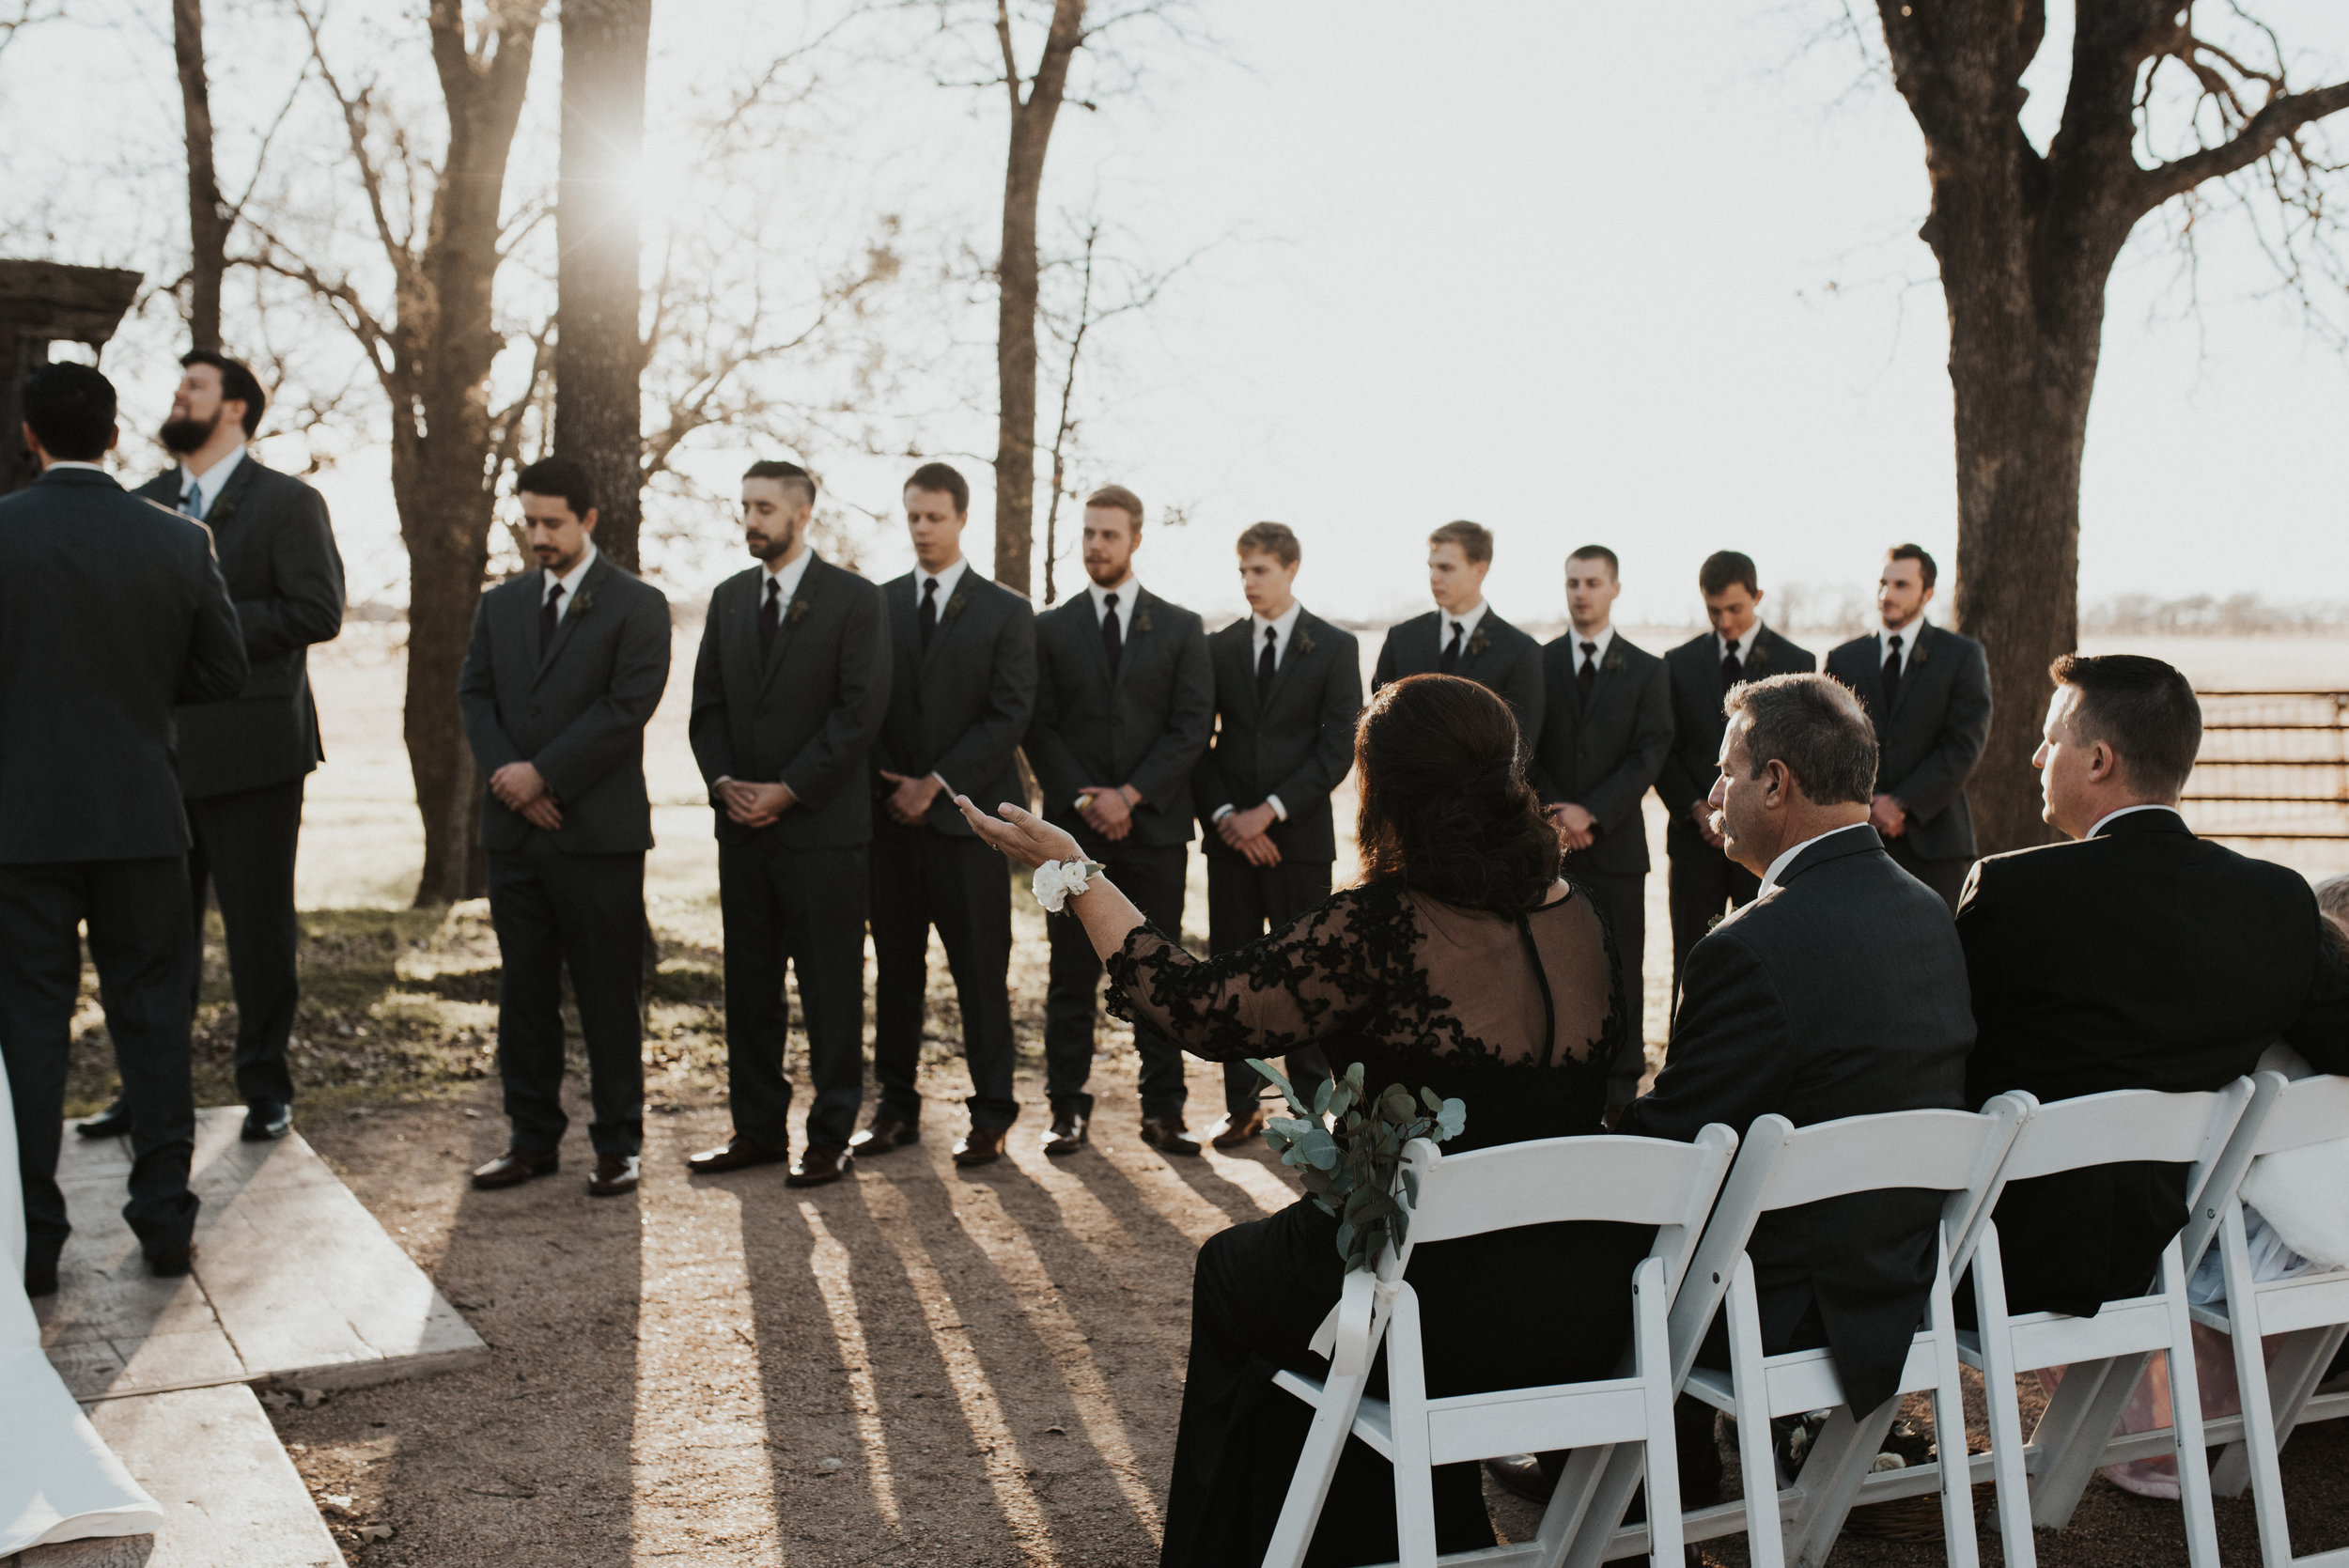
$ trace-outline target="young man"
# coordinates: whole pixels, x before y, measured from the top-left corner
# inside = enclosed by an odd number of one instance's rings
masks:
[[[1729,690],[1742,680],[1815,670],[1815,658],[1761,623],[1760,607],[1764,596],[1752,559],[1741,552],[1725,551],[1710,555],[1700,568],[1699,584],[1711,629],[1666,654],[1675,735],[1655,787],[1669,815],[1667,851],[1675,996],[1688,952],[1728,908],[1742,906],[1755,895],[1759,877],[1726,856],[1707,800],[1725,727],[1723,701]]]
[[[508,1152],[473,1172],[474,1188],[499,1189],[555,1172],[568,1118],[559,1102],[566,1053],[560,980],[568,968],[590,1067],[592,1196],[617,1196],[636,1189],[642,1140],[642,998],[645,856],[652,843],[642,736],[664,691],[672,656],[666,598],[599,554],[591,536],[598,517],[591,479],[577,461],[555,457],[526,466],[516,478],[527,543],[539,565],[482,597],[459,689],[468,740],[486,785],[480,840],[489,852],[490,906],[502,956],[498,1060],[512,1135]]]
[[[1935,595],[1936,562],[1921,546],[1904,543],[1889,551],[1876,591],[1881,629],[1841,644],[1828,654],[1827,670],[1859,694],[1876,729],[1881,767],[1870,815],[1896,863],[1940,894],[1953,910],[1977,848],[1964,787],[1986,743],[1993,704],[1984,651],[1976,641],[1929,625],[1923,613]]]
[[[1036,677],[1034,620],[1026,599],[972,569],[961,550],[970,488],[954,467],[931,462],[916,469],[902,491],[916,569],[883,585],[894,664],[883,726],[871,753],[874,798],[879,804],[872,848],[871,927],[877,965],[874,1064],[881,1099],[869,1126],[849,1141],[853,1155],[876,1156],[919,1140],[921,1097],[917,1082],[926,989],[928,932],[936,925],[955,981],[971,1081],[970,1131],[953,1152],[958,1166],[994,1162],[1018,1114],[1007,975],[1011,953],[1009,862],[973,835],[953,800],[957,792],[988,805],[1024,799],[1015,755],[1034,707]]]
[[[186,855],[191,842],[171,758],[173,706],[225,701],[242,689],[248,671],[243,634],[202,526],[126,493],[101,465],[118,440],[114,386],[90,366],[60,363],[37,369],[23,384],[24,435],[41,478],[0,501],[0,1055],[10,1085],[25,1223],[24,1287],[30,1296],[55,1292],[59,1257],[70,1228],[55,1173],[85,926],[130,1116],[129,1221],[152,1273],[175,1278],[191,1272],[198,1199],[188,1189],[195,1126],[190,1063],[193,951]]]
[[[235,601],[251,669],[244,688],[226,701],[188,706],[176,712],[176,763],[193,842],[189,864],[199,990],[208,888],[218,898],[239,1019],[234,1057],[237,1089],[249,1109],[241,1136],[250,1141],[281,1138],[289,1127],[293,1088],[287,1053],[299,996],[294,874],[305,778],[323,758],[306,666],[306,647],[338,636],[346,604],[343,568],[322,496],[297,478],[269,469],[246,450],[266,409],[266,396],[250,368],[215,351],[198,350],[182,357],[183,375],[158,439],[179,461],[133,492],[203,521],[212,533],[220,568]],[[129,1130],[127,1106],[119,1101],[76,1129],[86,1137],[114,1136]]]
[[[1075,835],[1088,859],[1101,862],[1159,930],[1180,933],[1192,815],[1191,775],[1208,742],[1214,716],[1214,689],[1201,617],[1140,587],[1130,566],[1143,531],[1143,505],[1132,490],[1112,484],[1087,497],[1081,529],[1087,591],[1036,616],[1038,692],[1024,749],[1042,790],[1044,815]],[[1047,1091],[1052,1121],[1042,1141],[1047,1155],[1070,1156],[1086,1145],[1094,1098],[1087,1092],[1102,964],[1076,920],[1050,921],[1050,952],[1046,1026]],[[1143,1140],[1164,1153],[1197,1155],[1183,1123],[1187,1096],[1181,1050],[1149,1030],[1137,1028]]]
[[[1532,768],[1534,784],[1568,851],[1564,868],[1589,889],[1610,926],[1627,1031],[1610,1085],[1610,1107],[1621,1107],[1634,1098],[1645,1066],[1643,1030],[1644,883],[1651,862],[1640,803],[1657,777],[1674,738],[1670,687],[1663,660],[1621,638],[1611,626],[1611,606],[1622,592],[1616,554],[1605,546],[1591,545],[1575,551],[1565,562],[1565,586],[1571,630],[1542,649],[1546,709]]]
[[[1484,599],[1482,589],[1493,559],[1493,535],[1480,524],[1461,520],[1444,524],[1429,535],[1429,589],[1437,609],[1389,629],[1374,671],[1372,691],[1410,675],[1440,673],[1475,680],[1505,699],[1518,722],[1525,755],[1532,756],[1543,720],[1541,649],[1531,636],[1501,619]]]
[[[1259,522],[1239,535],[1237,549],[1242,590],[1252,612],[1207,639],[1215,686],[1216,737],[1193,775],[1192,790],[1206,849],[1210,951],[1220,954],[1245,945],[1328,899],[1336,839],[1330,797],[1351,768],[1354,729],[1361,703],[1357,639],[1303,610],[1293,591],[1302,554],[1294,532],[1278,522]],[[1245,1063],[1225,1063],[1225,1111],[1208,1135],[1218,1148],[1240,1147],[1262,1131],[1267,1118],[1260,1097],[1267,1086]],[[1284,1071],[1306,1086],[1330,1070],[1320,1048],[1309,1047],[1287,1057]]]
[[[745,472],[741,494],[744,540],[757,564],[714,590],[696,662],[690,734],[694,755],[710,791],[719,851],[733,1134],[726,1143],[690,1157],[692,1170],[709,1174],[790,1159],[788,1112],[793,1088],[782,1073],[788,1024],[785,964],[797,967],[815,1099],[805,1119],[806,1150],[790,1167],[786,1185],[812,1188],[846,1174],[863,1085],[863,963],[873,806],[866,757],[887,712],[892,675],[888,620],[880,590],[863,577],[820,559],[806,538],[817,491],[814,477],[794,463],[761,460]]]

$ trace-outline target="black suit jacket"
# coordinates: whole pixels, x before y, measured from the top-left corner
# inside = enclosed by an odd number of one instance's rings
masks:
[[[1942,900],[1894,864],[1865,824],[1812,844],[1764,895],[1731,913],[1689,952],[1666,1062],[1653,1092],[1626,1110],[1622,1132],[1689,1141],[1707,1122],[1724,1122],[1743,1134],[1756,1116],[1776,1111],[1799,1126],[1860,1114],[1962,1106],[1966,1058],[1975,1039],[1964,955]],[[1815,1304],[1853,1408],[1867,1411],[1890,1396],[1921,1318],[1936,1266],[1935,1235],[1942,1194],[1898,1190],[1856,1193],[1764,1216],[1750,1241],[1766,1343],[1781,1344]]]
[[[936,772],[950,786],[934,800],[927,814],[928,826],[954,836],[972,836],[952,796],[960,792],[990,814],[1002,802],[1025,800],[1015,757],[1035,703],[1036,672],[1034,617],[1025,598],[983,577],[973,565],[969,565],[943,606],[926,655],[917,633],[919,575],[910,573],[882,586],[894,663],[883,724],[870,753],[875,799],[884,798],[894,788],[878,776],[881,769],[915,778]]]
[[[1874,632],[1842,644],[1829,653],[1826,670],[1859,694],[1875,726],[1880,748],[1876,790],[1899,799],[1909,814],[1906,840],[1920,859],[1972,859],[1978,850],[1964,787],[1987,741],[1993,702],[1984,652],[1980,643],[1926,622],[1918,632],[1889,713],[1884,700],[1879,643]]]
[[[114,478],[97,470],[56,468],[0,502],[0,863],[44,863],[162,858],[183,854],[192,843],[173,760],[174,706],[224,700],[241,687],[249,670],[237,613],[201,527],[125,491]]]
[[[1706,844],[1690,819],[1691,807],[1710,797],[1727,722],[1722,706],[1727,689],[1722,678],[1719,644],[1709,630],[1665,654],[1675,735],[1657,781],[1656,791],[1670,815],[1666,846],[1669,854],[1719,855],[1723,852]],[[1748,679],[1816,670],[1815,657],[1764,624],[1752,639],[1743,663]]]
[[[537,632],[546,580],[544,569],[528,570],[482,596],[458,689],[466,734],[485,784],[480,842],[491,849],[516,849],[537,830],[487,791],[488,777],[511,761],[533,762],[558,803],[564,821],[552,836],[556,847],[572,854],[640,853],[653,846],[642,737],[664,692],[671,661],[671,623],[665,596],[598,554],[542,655]]]
[[[1530,758],[1538,740],[1544,718],[1541,648],[1532,636],[1501,618],[1489,606],[1469,640],[1453,674],[1486,686],[1508,702],[1518,724],[1525,755]],[[1372,693],[1393,681],[1414,675],[1438,673],[1444,639],[1441,612],[1432,611],[1390,627],[1374,669]]]
[[[756,623],[765,567],[756,566],[721,583],[712,595],[695,668],[690,741],[717,809],[715,830],[721,842],[746,842],[763,832],[787,848],[846,847],[869,844],[873,811],[866,758],[887,713],[892,676],[888,619],[879,586],[817,556],[811,559],[775,635],[770,655],[762,660]],[[735,823],[714,798],[716,781],[723,778],[788,784],[797,801],[768,828],[753,830]]]
[[[1267,830],[1284,861],[1332,861],[1336,843],[1330,796],[1351,769],[1355,727],[1361,706],[1358,642],[1353,636],[1301,609],[1268,691],[1258,698],[1253,617],[1242,616],[1207,639],[1214,681],[1217,735],[1194,771],[1192,794],[1210,858],[1241,861],[1211,826],[1220,809],[1249,810],[1276,794],[1288,815]]]
[[[1599,663],[1586,708],[1579,699],[1574,660],[1577,639],[1571,631],[1543,647],[1543,678],[1546,710],[1534,756],[1533,781],[1544,805],[1572,801],[1594,814],[1598,831],[1588,854],[1592,870],[1617,875],[1644,875],[1652,866],[1640,804],[1671,751],[1674,734],[1669,678],[1664,661],[1616,635]]]
[[[2174,812],[2147,810],[2112,819],[2096,837],[1991,857],[1975,865],[1955,922],[1967,954],[1980,1041],[1968,1070],[1968,1105],[2016,1088],[2050,1101],[2129,1087],[2176,1092],[2215,1090],[2253,1070],[2266,1045],[2286,1040],[2320,1071],[2349,1073],[2349,966],[2325,934],[2313,893],[2301,875],[2195,837]],[[2184,1167],[2139,1163],[2065,1173],[2011,1187],[1997,1210],[2011,1310],[2092,1313],[2103,1300],[2140,1293],[2155,1275],[2160,1251],[2186,1221]]]
[[[194,800],[289,782],[312,771],[324,757],[306,666],[306,647],[339,636],[345,610],[345,573],[322,496],[300,479],[267,468],[248,452],[228,478],[203,521],[213,533],[221,572],[236,605],[250,667],[245,684],[229,701],[185,706],[177,713],[179,770],[184,798]],[[180,500],[177,465],[141,487],[136,493],[171,508]]]
[[[1214,717],[1214,684],[1200,616],[1139,588],[1116,672],[1111,673],[1090,593],[1081,592],[1035,617],[1038,673],[1036,703],[1025,741],[1026,755],[1042,789],[1044,815],[1075,834],[1088,856],[1103,859],[1112,847],[1083,824],[1074,802],[1087,785],[1133,785],[1142,795],[1127,843],[1139,847],[1188,844],[1192,831],[1191,775],[1210,738]]]

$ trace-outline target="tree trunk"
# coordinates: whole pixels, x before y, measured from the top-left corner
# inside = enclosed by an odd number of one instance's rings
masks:
[[[222,291],[229,224],[216,181],[211,118],[204,51],[201,0],[173,0],[174,43],[184,114],[191,240],[190,330],[194,349],[218,351],[222,343]]]
[[[600,511],[594,536],[599,549],[630,572],[639,570],[640,492],[643,465],[640,383],[646,355],[640,334],[639,226],[646,64],[652,0],[566,0],[560,16],[563,54],[560,171],[557,225],[559,261],[553,445],[556,453],[582,462],[593,479]]]

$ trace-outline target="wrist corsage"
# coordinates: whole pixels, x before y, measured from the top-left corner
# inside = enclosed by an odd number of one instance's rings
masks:
[[[1064,910],[1068,897],[1086,891],[1093,877],[1106,870],[1102,863],[1081,860],[1074,862],[1052,861],[1037,865],[1033,874],[1033,890],[1038,902],[1049,913],[1057,914]]]

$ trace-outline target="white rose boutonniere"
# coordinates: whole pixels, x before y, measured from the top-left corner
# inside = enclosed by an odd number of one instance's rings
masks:
[[[1069,862],[1049,861],[1035,867],[1033,874],[1033,890],[1038,902],[1049,913],[1057,914],[1063,911],[1069,896],[1086,891],[1093,877],[1105,870],[1104,864],[1086,861]]]

